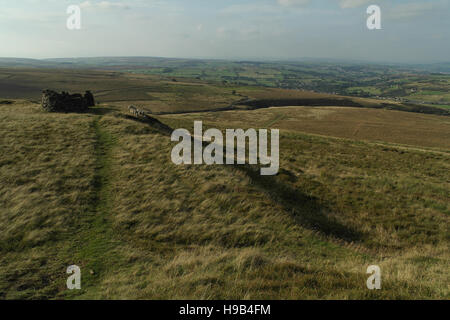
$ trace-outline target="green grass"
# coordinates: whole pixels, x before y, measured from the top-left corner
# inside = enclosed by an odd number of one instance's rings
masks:
[[[69,252],[74,263],[88,272],[83,272],[83,283],[82,292],[68,292],[68,297],[78,296],[81,293],[84,298],[95,297],[100,294],[96,290],[99,280],[103,276],[109,272],[113,272],[112,266],[118,261],[119,257],[114,253],[114,249],[117,245],[117,240],[114,239],[110,216],[112,200],[110,192],[111,156],[112,149],[115,143],[114,138],[99,124],[100,118],[96,117],[92,123],[92,127],[95,133],[96,140],[94,145],[96,162],[95,165],[95,172],[92,183],[91,206],[80,218],[77,225],[78,230]]]
[[[435,106],[446,109],[450,109],[450,105],[433,105]]]

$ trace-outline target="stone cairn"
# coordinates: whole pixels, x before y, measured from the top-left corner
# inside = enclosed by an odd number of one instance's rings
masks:
[[[95,102],[94,97],[90,91],[86,91],[85,95],[77,94],[72,94],[72,95],[67,92],[63,92],[60,94],[54,91],[50,90],[44,90],[42,97],[42,108],[49,112],[87,112],[89,107],[95,106]]]

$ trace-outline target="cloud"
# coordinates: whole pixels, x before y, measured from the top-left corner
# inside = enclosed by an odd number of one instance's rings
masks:
[[[257,3],[250,3],[246,4],[237,4],[231,5],[220,10],[220,13],[225,14],[233,15],[238,14],[256,14],[254,13],[261,14],[272,14],[276,11],[278,11],[279,6]]]
[[[220,13],[228,15],[245,14],[250,14],[254,15],[258,14],[266,16],[272,16],[275,14],[284,13],[288,10],[285,9],[288,7],[290,12],[299,12],[299,10],[303,10],[305,8],[298,8],[303,7],[309,3],[310,3],[310,0],[276,0],[276,3],[269,3],[253,2],[242,4],[236,4],[230,5],[220,10]]]
[[[308,4],[311,1],[309,0],[277,0],[277,1],[280,5],[288,7],[295,6],[300,6]]]
[[[340,0],[340,2],[339,3],[341,8],[354,8],[362,6],[370,3],[374,1],[372,0]]]
[[[125,3],[117,2],[104,1],[98,2],[84,1],[86,2],[81,3],[80,6],[83,9],[95,8],[98,9],[122,9],[126,10],[131,9],[129,5]]]
[[[422,15],[429,15],[433,12],[439,12],[439,11],[448,13],[449,5],[448,1],[435,1],[437,2],[419,3],[420,2],[406,4],[402,4],[398,5],[388,12],[387,13],[387,18],[398,19],[407,19],[416,17]]]

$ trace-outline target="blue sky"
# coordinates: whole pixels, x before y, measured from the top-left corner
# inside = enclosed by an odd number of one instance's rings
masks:
[[[450,61],[450,0],[407,1],[403,0],[199,0],[80,0],[0,0],[0,57],[54,58],[60,57],[119,56],[151,56],[242,59],[296,59],[304,57],[347,59],[392,62],[427,62]],[[366,9],[371,4],[380,5],[382,12],[382,30],[368,30],[366,26]],[[80,5],[82,16],[82,30],[71,31],[66,28],[67,7],[72,4]]]

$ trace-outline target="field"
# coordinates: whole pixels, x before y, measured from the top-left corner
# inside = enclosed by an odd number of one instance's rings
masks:
[[[349,299],[450,299],[449,285],[450,143],[450,117],[443,115],[398,111],[409,107],[398,101],[368,99],[283,89],[220,83],[208,80],[102,71],[7,68],[0,70],[0,177],[0,299],[55,299]],[[202,120],[207,128],[280,128],[280,174],[272,177],[261,177],[256,166],[175,166],[169,158],[174,144],[166,133],[126,115],[126,107],[132,103],[151,111],[155,117],[172,128],[192,128],[194,120]],[[93,90],[99,104],[87,114],[48,114],[41,110],[38,102],[42,88],[76,91]],[[66,268],[74,263],[82,269],[82,290],[66,290]],[[382,269],[382,291],[366,289],[367,267],[374,264]]]
[[[189,120],[191,124],[196,120],[200,119],[217,129],[225,124],[234,128],[248,127],[255,128],[279,128],[296,132],[304,132],[318,135],[400,145],[418,146],[427,149],[438,149],[450,150],[450,123],[448,117],[410,113],[380,109],[369,109],[334,107],[273,107],[268,109],[202,113],[196,114],[184,114],[182,119]],[[179,119],[179,116],[164,116],[168,118]]]
[[[257,63],[244,61],[235,63],[223,62],[196,63],[192,62],[178,63],[174,62],[165,67],[147,67],[140,70],[138,66],[127,70],[139,74],[156,75],[168,77],[180,77],[219,82],[223,84],[243,86],[260,86],[289,89],[311,90],[323,93],[329,93],[369,98],[381,98],[394,99],[401,102],[426,103],[436,105],[450,105],[450,95],[448,90],[450,85],[450,75],[447,67],[441,69],[447,72],[427,72],[414,67],[398,66],[386,66],[365,64],[333,63]]]
[[[450,110],[438,106],[419,104],[404,103],[390,99],[374,99],[344,96],[306,91],[232,84],[225,84],[195,79],[175,78],[153,75],[133,74],[116,71],[68,69],[34,69],[0,68],[0,97],[7,99],[27,99],[33,102],[39,102],[43,88],[50,88],[57,91],[83,92],[85,90],[91,90],[99,103],[105,103],[124,109],[130,104],[135,105],[154,114],[192,112],[242,108],[264,108],[272,106],[327,106],[331,105],[402,110],[424,113],[450,115]]]
[[[0,67],[33,68],[45,68],[49,70],[91,70],[101,70],[132,73],[138,75],[146,75],[162,78],[167,80],[182,79],[189,82],[198,81],[216,85],[241,87],[245,86],[302,90],[315,91],[321,93],[337,94],[347,96],[393,100],[404,103],[409,103],[448,107],[450,103],[449,89],[450,85],[450,63],[439,63],[424,65],[390,64],[386,65],[361,62],[333,61],[308,59],[301,61],[267,61],[263,62],[245,61],[206,60],[135,57],[104,58],[52,59],[43,60],[21,59],[0,59]]]

